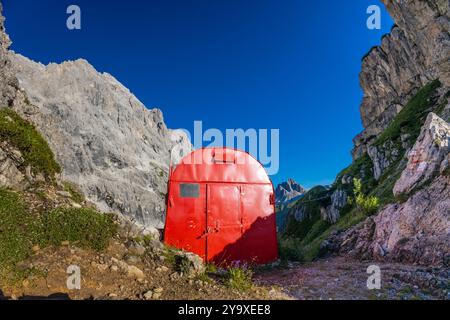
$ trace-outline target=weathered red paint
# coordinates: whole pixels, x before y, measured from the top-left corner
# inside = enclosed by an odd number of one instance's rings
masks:
[[[206,261],[219,264],[246,263],[262,264],[274,261],[278,258],[274,196],[273,186],[262,165],[246,152],[227,148],[203,148],[195,151],[183,159],[170,176],[167,203],[167,213],[164,240],[168,245],[198,254]],[[187,195],[184,190],[189,190]]]

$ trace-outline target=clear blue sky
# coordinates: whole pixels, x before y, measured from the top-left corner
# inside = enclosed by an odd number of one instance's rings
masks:
[[[308,187],[319,184],[332,182],[338,172],[351,162],[352,139],[362,128],[359,113],[359,106],[362,96],[358,79],[362,56],[373,46],[379,44],[382,35],[390,31],[392,21],[382,7],[382,30],[370,30],[366,28],[367,6],[374,4],[383,5],[377,0],[328,1],[282,0],[132,0],[126,1],[88,0],[3,0],[7,30],[14,43],[12,49],[42,63],[85,58],[99,70],[109,72],[125,85],[148,107],[162,108],[167,125],[171,128],[185,128],[192,131],[194,120],[202,120],[205,128],[280,128],[280,172],[271,178],[276,183],[291,177]],[[82,12],[82,31],[69,31],[66,27],[66,7],[71,4],[80,5]]]

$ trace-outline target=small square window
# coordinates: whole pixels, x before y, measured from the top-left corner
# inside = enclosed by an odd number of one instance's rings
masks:
[[[183,198],[199,198],[200,192],[200,185],[198,184],[180,184],[180,197]]]

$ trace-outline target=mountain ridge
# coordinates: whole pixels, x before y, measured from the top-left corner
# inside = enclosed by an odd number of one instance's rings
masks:
[[[307,190],[293,179],[289,178],[288,180],[277,185],[275,189],[275,193],[276,203],[279,204],[285,203],[293,200],[303,195]]]

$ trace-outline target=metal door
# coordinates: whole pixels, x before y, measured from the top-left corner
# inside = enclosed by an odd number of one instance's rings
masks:
[[[179,183],[175,182],[170,185],[170,189],[168,201],[168,214],[166,219],[165,240],[168,245],[194,253],[205,259],[206,255],[206,184],[190,183]]]
[[[242,236],[242,219],[240,199],[240,187],[235,185],[213,184],[207,184],[207,231],[207,235],[206,250],[207,260],[221,264],[229,264],[242,259],[242,249],[239,242]]]
[[[273,203],[273,190],[271,185],[258,185],[244,185],[241,189],[241,211],[243,219],[243,234],[240,242],[242,247],[246,254],[247,260],[251,257],[253,263],[266,263],[275,260],[278,255],[277,239],[276,232],[276,221]]]

